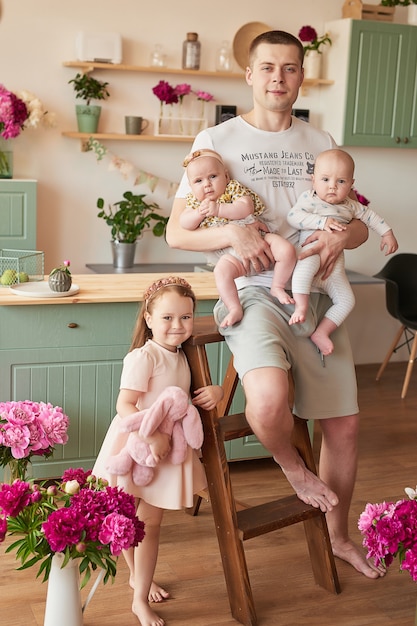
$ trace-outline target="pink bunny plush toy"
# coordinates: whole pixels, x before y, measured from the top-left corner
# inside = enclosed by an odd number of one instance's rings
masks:
[[[203,442],[203,430],[198,410],[190,402],[187,393],[179,387],[169,386],[164,390],[153,404],[147,409],[142,410],[122,420],[121,432],[130,432],[125,445],[117,455],[110,457],[106,468],[113,474],[126,476],[131,470],[133,482],[139,486],[149,484],[153,478],[156,462],[151,453],[149,445],[144,442],[143,438],[147,438],[157,430],[171,436],[171,449],[166,459],[173,464],[180,464],[186,459],[187,444],[195,449],[199,449]]]

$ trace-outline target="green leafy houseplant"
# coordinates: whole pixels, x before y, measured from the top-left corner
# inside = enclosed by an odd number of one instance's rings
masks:
[[[97,203],[98,212],[97,216],[105,220],[106,224],[111,227],[111,236],[114,241],[126,243],[134,243],[141,237],[144,231],[151,228],[154,236],[159,237],[164,235],[168,217],[164,217],[159,213],[160,207],[155,203],[148,203],[144,200],[145,194],[135,195],[130,191],[123,193],[123,199],[105,208],[105,203],[103,198],[98,198]]]
[[[109,83],[99,81],[89,74],[84,74],[78,73],[75,77],[69,81],[69,84],[73,84],[74,90],[77,98],[85,100],[87,106],[90,105],[91,100],[103,100],[110,96],[107,87]]]
[[[384,6],[391,6],[389,7],[396,6],[408,6],[412,4],[417,4],[417,0],[381,0],[381,5]]]

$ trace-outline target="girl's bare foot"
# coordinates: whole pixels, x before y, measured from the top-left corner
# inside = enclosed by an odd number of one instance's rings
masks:
[[[228,313],[222,322],[220,326],[224,328],[231,326],[240,321],[243,317],[243,311],[242,307],[236,306],[238,307],[230,308]]]
[[[280,287],[272,285],[270,290],[271,294],[272,295],[278,299],[281,304],[294,304],[294,300],[286,291],[283,287]]]
[[[327,334],[322,333],[316,329],[310,337],[312,341],[324,356],[328,356],[328,355],[332,354],[334,347],[333,343]]]
[[[135,600],[132,605],[132,611],[137,617],[141,625],[142,626],[165,626],[165,621],[154,612],[149,606],[148,602],[143,602],[139,600]]]
[[[153,581],[149,593],[148,598],[149,602],[157,603],[162,602],[170,597],[170,593]]]
[[[154,581],[152,581],[150,589],[148,596],[148,601],[157,603],[162,602],[170,597],[170,593],[160,586]],[[130,587],[134,590],[134,581],[132,577],[130,577],[129,582]]]
[[[320,508],[321,512],[327,512],[332,511],[334,506],[338,505],[338,497],[329,487],[314,474],[304,466],[300,465],[294,470],[290,471],[286,470],[281,466],[281,468],[289,482],[295,491],[300,500],[316,508]],[[273,459],[279,464],[275,458]]]
[[[367,560],[361,549],[349,539],[345,541],[332,541],[333,554],[337,557],[345,561],[354,567],[359,572],[372,579],[376,579],[385,575],[386,571],[385,567],[381,564],[379,566],[375,566],[372,562]]]

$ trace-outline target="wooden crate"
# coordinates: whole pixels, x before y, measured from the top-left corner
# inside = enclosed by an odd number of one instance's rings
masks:
[[[395,7],[391,7],[379,5],[362,3],[361,0],[345,0],[342,10],[342,14],[343,18],[348,18],[379,21],[392,22],[394,17]]]

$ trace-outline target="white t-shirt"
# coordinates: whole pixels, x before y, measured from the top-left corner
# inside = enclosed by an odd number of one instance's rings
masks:
[[[308,123],[292,116],[290,129],[280,132],[273,132],[256,129],[238,116],[218,125],[202,131],[195,139],[192,150],[207,148],[217,151],[222,157],[231,177],[256,192],[267,207],[261,219],[272,232],[276,232],[296,245],[299,232],[287,223],[287,214],[296,202],[301,193],[311,188],[311,175],[316,157],[320,152],[336,147],[334,140],[328,133],[315,128]],[[251,284],[270,286],[273,271],[267,271],[253,276],[236,279],[236,283],[239,288]],[[176,198],[185,198],[190,189],[186,174],[184,174],[176,194]]]

